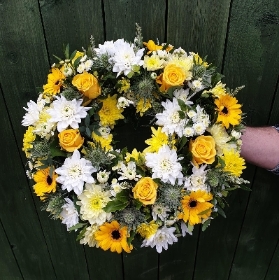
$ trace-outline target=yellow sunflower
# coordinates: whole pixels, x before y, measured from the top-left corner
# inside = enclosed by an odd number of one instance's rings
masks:
[[[110,223],[107,222],[103,224],[95,234],[95,238],[97,242],[97,246],[101,247],[105,251],[109,249],[113,252],[121,253],[123,249],[126,253],[130,253],[133,248],[133,246],[132,245],[128,245],[127,240],[128,233],[127,231],[127,227],[120,227],[120,224],[116,221],[115,220]]]
[[[64,75],[58,68],[52,68],[50,74],[48,74],[48,78],[47,82],[48,83],[43,86],[44,92],[45,93],[53,95],[59,93],[63,83],[66,77]]]
[[[41,200],[43,200],[45,195],[45,193],[55,192],[56,190],[56,180],[58,176],[58,174],[54,173],[50,174],[50,168],[48,167],[49,168],[39,170],[35,173],[33,178],[36,183],[33,187],[35,192],[37,196],[39,196]]]
[[[213,199],[213,198],[212,194],[202,190],[197,190],[199,191],[192,192],[188,195],[184,196],[181,202],[183,211],[178,216],[179,219],[183,219],[185,223],[186,222],[189,221],[189,224],[192,225],[198,224],[202,222],[202,219],[204,219],[208,218],[211,214],[213,206],[209,201]]]
[[[230,172],[232,174],[238,177],[242,174],[243,169],[247,168],[246,167],[245,164],[245,160],[241,157],[239,153],[233,150],[224,150],[224,155],[220,158],[224,160],[225,164],[224,171]]]
[[[218,115],[217,122],[221,122],[223,126],[227,127],[228,129],[230,124],[234,125],[238,125],[240,123],[242,110],[241,112],[241,105],[236,102],[238,102],[236,98],[231,96],[227,94],[219,96],[219,98],[215,100],[215,103],[217,107]]]
[[[108,97],[104,100],[102,102],[102,107],[99,112],[100,121],[102,126],[114,126],[117,120],[122,119],[124,119],[124,117],[121,113],[123,112],[123,109],[117,107],[117,96],[116,94],[112,96],[108,95]]]

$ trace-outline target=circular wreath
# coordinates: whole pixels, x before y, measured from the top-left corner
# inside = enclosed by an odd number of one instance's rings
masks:
[[[79,243],[115,252],[131,252],[134,238],[140,238],[143,246],[155,247],[159,253],[178,240],[179,236],[191,235],[195,225],[202,224],[202,230],[206,229],[213,218],[220,214],[224,216],[225,199],[229,191],[242,187],[248,182],[240,177],[245,166],[244,159],[240,156],[243,113],[235,96],[240,88],[232,91],[221,82],[222,75],[216,72],[216,68],[197,54],[166,44],[160,44],[150,40],[146,43],[142,41],[141,30],[138,25],[133,44],[121,39],[95,46],[93,37],[88,50],[69,52],[69,45],[65,49],[65,59],[59,59],[52,67],[42,91],[37,100],[28,102],[22,125],[28,127],[23,140],[23,149],[28,160],[28,177],[34,181],[33,187],[35,194],[40,197],[44,209],[55,219],[60,219],[68,231],[77,230]],[[135,141],[145,148],[133,147]]]

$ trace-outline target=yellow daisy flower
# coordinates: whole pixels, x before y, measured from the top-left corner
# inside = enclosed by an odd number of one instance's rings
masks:
[[[224,155],[220,158],[224,160],[225,164],[224,171],[230,172],[232,174],[238,177],[242,174],[242,171],[246,168],[245,164],[245,160],[241,157],[239,153],[233,150],[224,150]]]
[[[102,126],[109,126],[113,127],[115,125],[116,121],[120,119],[124,119],[124,117],[121,113],[123,112],[123,109],[117,107],[117,96],[116,94],[112,96],[109,95],[106,99],[102,101],[103,104],[101,110],[97,113],[99,113],[100,121]]]
[[[154,222],[156,221],[152,221],[148,223],[143,223],[138,226],[137,229],[137,233],[139,233],[142,237],[147,239],[156,233],[157,229],[158,229],[159,225]]]
[[[97,245],[105,251],[109,249],[113,252],[121,253],[123,249],[126,253],[130,253],[133,248],[133,246],[132,245],[128,245],[127,240],[128,233],[127,231],[127,227],[120,227],[120,224],[116,221],[115,220],[110,223],[107,222],[103,224],[95,234],[95,238],[97,242]]]
[[[101,136],[100,136],[93,132],[92,135],[92,137],[95,141],[100,143],[101,147],[107,151],[111,150],[112,148],[111,143],[113,139],[113,135],[111,134],[110,134],[105,138]]]
[[[240,123],[241,119],[241,113],[242,113],[241,109],[241,105],[236,102],[238,102],[236,98],[227,94],[225,95],[221,95],[217,100],[216,98],[215,103],[217,107],[218,115],[217,122],[221,122],[228,130],[230,124],[234,125],[238,125]]]
[[[23,142],[23,147],[22,149],[25,153],[27,158],[31,157],[30,156],[30,153],[28,153],[28,150],[32,148],[33,147],[32,142],[35,141],[36,137],[36,136],[33,132],[34,128],[33,126],[29,126],[24,135]]]
[[[136,112],[141,114],[140,115],[140,116],[144,116],[142,115],[150,108],[152,108],[152,105],[150,101],[151,100],[145,99],[146,100],[142,99],[137,103],[136,108]]]
[[[45,193],[55,192],[56,190],[56,179],[58,176],[59,175],[53,172],[52,177],[50,174],[50,168],[48,167],[49,168],[39,170],[34,174],[33,178],[36,183],[33,187],[35,192],[37,196],[39,196],[41,200],[43,200],[45,195]]]
[[[47,84],[43,86],[44,92],[45,93],[53,95],[59,93],[63,83],[66,77],[64,75],[60,70],[56,68],[52,68],[50,74],[48,74],[48,79]]]
[[[211,213],[213,206],[209,201],[213,199],[213,198],[212,194],[202,190],[199,190],[195,192],[194,191],[189,194],[191,195],[187,195],[183,197],[182,202],[181,200],[183,212],[178,215],[178,218],[184,220],[184,222],[189,222],[190,225],[193,225],[198,224],[202,222],[202,219],[205,219],[209,217]],[[200,213],[205,212],[202,214]]]
[[[171,144],[172,148],[175,144],[175,141],[174,136],[171,140],[171,143],[169,143],[169,140],[168,135],[163,132],[162,131],[162,127],[158,127],[157,131],[154,127],[151,127],[152,133],[152,138],[146,140],[145,143],[149,145],[143,152],[146,153],[154,153],[158,152],[160,148],[164,145],[165,145]]]

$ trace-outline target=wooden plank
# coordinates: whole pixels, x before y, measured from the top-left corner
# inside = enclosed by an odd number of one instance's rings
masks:
[[[197,244],[199,236],[200,227],[196,227],[193,232],[192,236],[188,235],[184,237],[180,237],[178,242],[173,245],[169,246],[168,251],[163,251],[160,255],[159,279],[172,280],[180,279],[187,280],[192,278],[194,271],[195,265],[195,261],[197,250]]]
[[[279,240],[278,239],[276,249],[273,256],[268,268],[266,275],[264,279],[267,280],[277,280],[279,277],[279,265],[278,267],[279,259],[279,248],[278,244]]]
[[[12,250],[1,222],[0,220],[0,246],[1,250],[0,261],[0,278],[3,279],[14,279],[16,280],[23,279],[22,275],[19,268]]]
[[[158,38],[160,42],[164,42],[165,38],[165,24],[166,0],[159,0],[155,1],[147,0],[136,1],[130,0],[106,0],[104,3],[104,9],[106,32],[106,40],[115,40],[121,38],[123,38],[129,41],[133,41],[135,34],[135,23],[138,23],[142,28],[143,37],[146,42],[150,39],[156,40]]]
[[[18,143],[19,150],[21,150],[23,133],[26,130],[20,124],[24,111],[22,107],[31,99],[35,100],[37,93],[36,86],[42,86],[46,79],[46,75],[49,70],[49,65],[41,21],[39,7],[37,1],[26,0],[19,3],[5,2],[0,6],[1,12],[5,12],[1,18],[1,22],[2,26],[0,35],[1,49],[1,60],[6,65],[5,69],[1,66],[1,81],[12,124]],[[14,148],[9,149],[9,153],[5,150],[6,155],[13,158],[15,165],[20,165],[17,178],[18,182],[22,182],[22,196],[17,197],[16,186],[9,189],[11,197],[15,196],[14,200],[24,199],[27,195],[31,206],[25,217],[21,217],[22,221],[28,219],[37,221],[37,211],[42,224],[37,223],[32,226],[28,223],[29,227],[21,227],[26,231],[17,234],[24,234],[25,238],[38,239],[31,248],[36,251],[31,254],[29,249],[25,251],[30,253],[30,257],[22,257],[28,273],[32,273],[38,279],[52,279],[57,276],[60,279],[77,279],[77,277],[82,277],[82,279],[88,279],[88,275],[85,256],[82,247],[76,243],[73,236],[69,236],[65,228],[61,226],[59,222],[50,221],[46,214],[40,211],[39,199],[35,198],[37,208],[34,208],[33,201],[24,171],[21,165],[21,160],[15,145]],[[26,201],[23,200],[16,203],[18,212],[22,215],[25,213]],[[14,145],[13,133],[7,131],[6,141]],[[7,174],[12,178],[13,163],[9,164],[10,169]],[[15,225],[8,221],[11,231],[16,231]],[[38,262],[36,271],[32,272],[33,262]],[[42,239],[48,243],[43,246],[37,244]],[[20,19],[20,24],[16,21],[10,21],[10,17]],[[5,215],[9,215],[9,211],[4,210]],[[26,157],[21,155],[24,162]],[[55,277],[53,266],[56,271]],[[33,229],[35,233],[35,238],[33,235]],[[7,179],[4,184],[7,186]],[[42,235],[42,228],[45,235]],[[36,255],[36,259],[31,255]],[[0,114],[4,113],[4,109]]]
[[[248,207],[235,256],[230,277],[230,280],[248,279],[259,280],[264,278],[278,240],[279,232],[279,206],[277,202],[277,198],[279,194],[278,183],[278,178],[263,169],[259,169],[256,176]]]
[[[92,248],[85,245],[85,250],[88,263],[88,268],[90,279],[95,280],[112,280],[110,279],[119,280],[123,280],[123,273],[124,273],[123,269],[122,254],[113,253],[109,251],[104,251],[99,248]]]
[[[158,255],[155,248],[140,248],[142,242],[138,240],[134,242],[134,248],[130,254],[125,253],[123,254],[124,264],[124,279],[142,280],[149,279],[158,279]],[[136,270],[134,269],[136,264]]]
[[[1,141],[0,152],[1,156],[0,191],[0,218],[7,234],[15,257],[22,273],[24,279],[55,279],[55,275],[45,241],[44,235],[42,231],[30,192],[24,168],[22,165],[12,129],[10,123],[9,117],[10,111],[6,110],[5,103],[2,93],[0,89],[0,126],[2,131],[1,136]]]
[[[74,51],[76,49],[82,51],[82,47],[87,48],[90,43],[90,35],[94,36],[96,43],[101,43],[104,39],[104,34],[102,14],[102,0],[83,0],[82,3],[78,0],[66,1],[68,0],[52,1],[41,0],[43,1],[39,1],[43,22],[46,40],[51,62],[57,61],[51,55],[57,55],[63,59],[63,45],[70,44],[70,51]]]
[[[174,1],[169,1],[167,23],[167,41],[177,47],[181,46],[183,48],[188,52],[189,51],[198,52],[203,57],[208,55],[208,61],[221,68],[223,58],[226,35],[229,13],[230,4],[231,0],[222,0],[224,1],[214,0],[210,1],[202,0],[189,1],[173,0]]]

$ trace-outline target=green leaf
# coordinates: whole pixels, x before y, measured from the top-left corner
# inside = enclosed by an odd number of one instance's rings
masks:
[[[212,208],[209,208],[197,214],[199,215],[203,215],[208,213],[211,209]]]
[[[182,111],[178,111],[178,112],[180,119],[185,119],[185,113]]]
[[[82,239],[84,237],[87,227],[85,226],[79,233],[76,239],[76,241],[78,241]]]
[[[79,63],[82,58],[82,56],[78,57],[77,59],[75,59],[74,63],[74,67],[77,67]]]
[[[59,61],[63,60],[62,59],[55,55],[52,55]]]
[[[179,99],[178,98],[178,103],[182,111],[186,111],[187,110],[187,106],[183,100]]]
[[[251,188],[248,187],[243,184],[239,185],[241,189],[248,191],[252,191]]]
[[[129,199],[129,190],[127,189],[125,189],[120,192],[116,194],[116,199],[123,202],[127,202]]]
[[[69,231],[77,230],[77,229],[81,228],[87,224],[85,223],[77,223],[77,224],[69,228]]]
[[[87,128],[90,124],[90,117],[88,113],[85,118],[85,124]]]
[[[133,203],[135,207],[135,208],[139,210],[143,204],[143,203],[138,200],[139,199],[135,199],[134,198]]]
[[[65,151],[61,150],[60,146],[59,145],[57,140],[54,140],[50,145],[50,152],[52,157],[59,156],[66,157],[66,155],[67,155]]]
[[[65,48],[64,53],[66,59],[69,59],[69,44],[67,44]]]
[[[205,231],[210,224],[211,222],[211,220],[209,219],[205,221],[202,226],[202,231]]]
[[[187,142],[187,137],[183,136],[182,137],[180,140],[179,145],[179,151],[184,147]]]
[[[75,56],[77,52],[77,50],[75,50],[71,55],[69,59],[72,60],[73,60],[73,59]]]
[[[89,128],[87,126],[86,129],[86,135],[89,137],[91,137],[91,132]]]
[[[130,234],[130,235],[127,239],[128,246],[129,245],[131,245],[132,241],[133,241],[136,234],[136,232],[135,231],[131,231]]]
[[[226,218],[225,211],[224,213],[223,209],[218,206],[217,205],[217,210],[219,214],[225,218]]]
[[[124,209],[129,203],[128,201],[123,201],[115,199],[115,200],[108,202],[106,206],[103,209],[104,211],[108,213],[111,212],[115,212],[115,211]]]

